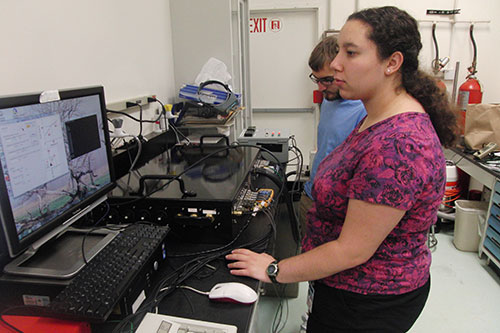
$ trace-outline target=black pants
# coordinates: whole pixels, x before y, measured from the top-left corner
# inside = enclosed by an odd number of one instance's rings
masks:
[[[307,323],[307,333],[327,333],[340,332],[344,333],[363,332],[399,333],[408,331],[414,323],[422,311],[428,296],[430,288],[430,279],[424,286],[411,292],[400,295],[364,295],[332,288],[320,283],[315,283],[314,288],[315,289],[312,310]]]

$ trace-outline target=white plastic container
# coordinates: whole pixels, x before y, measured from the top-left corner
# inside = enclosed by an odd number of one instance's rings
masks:
[[[478,232],[479,224],[479,216],[481,215],[485,216],[488,208],[488,203],[484,201],[456,200],[455,205],[456,210],[455,219],[454,237],[453,242],[456,248],[462,251],[474,252],[478,251],[478,247],[480,240],[480,236]]]
[[[438,209],[443,212],[449,212],[453,211],[454,202],[455,202],[459,195],[458,182],[458,174],[457,169],[454,162],[446,160],[446,181],[445,194],[443,198],[443,202]]]

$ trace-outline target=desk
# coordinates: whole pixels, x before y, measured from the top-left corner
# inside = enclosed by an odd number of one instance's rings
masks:
[[[270,216],[275,215],[272,210],[269,214],[259,213],[254,217],[247,215],[236,217],[232,215],[229,220],[221,221],[221,224],[244,226],[251,217],[248,227],[235,240],[234,244],[229,240],[217,243],[207,241],[207,229],[201,228],[200,237],[195,241],[192,233],[174,233],[174,227],[167,237],[167,260],[159,269],[158,273],[149,278],[159,281],[193,258],[199,257],[199,252],[219,248],[228,243],[227,250],[238,247],[246,246],[254,240],[259,240],[258,246],[251,248],[257,251],[261,252],[269,248],[272,243],[270,239],[272,229]],[[185,289],[173,289],[158,305],[158,313],[234,325],[238,327],[238,332],[252,332],[255,312],[258,303],[248,305],[210,302],[208,297]],[[249,278],[231,276],[227,267],[222,253],[219,258],[209,263],[217,269],[213,270],[207,268],[202,272],[200,271],[177,284],[190,286],[201,291],[209,291],[215,284],[223,282],[240,282],[249,286],[259,293],[261,286],[260,282]],[[279,203],[278,188],[269,178],[260,175],[257,179],[252,178],[252,185],[261,188],[272,188],[275,192],[275,196],[271,210],[284,204]],[[105,323],[92,325],[93,332],[111,332],[118,323],[111,318]],[[211,226],[212,236],[217,236],[220,241],[222,231],[218,223]],[[138,325],[143,316],[139,315],[134,320],[134,328]],[[177,225],[179,230],[183,225],[174,220],[170,220],[171,225]],[[221,183],[214,181],[209,185],[221,188]],[[198,188],[194,187],[201,197],[200,181],[198,181]],[[109,220],[103,222],[111,222],[115,220],[113,216],[108,216]],[[35,288],[39,287],[40,283],[29,283]],[[154,311],[154,309],[144,307],[145,312]],[[56,296],[62,287],[52,293]],[[132,209],[135,213],[138,209],[135,205]],[[162,223],[169,223],[169,220],[161,220]],[[192,256],[178,256],[187,253]],[[5,301],[5,293],[1,297]],[[90,221],[91,226],[95,221]],[[287,218],[284,222],[289,223]],[[138,298],[129,301],[133,302]],[[150,296],[147,292],[146,296]]]
[[[453,162],[463,171],[478,181],[491,191],[486,199],[489,202],[487,216],[484,228],[481,234],[479,257],[485,254],[489,263],[491,261],[498,267],[500,267],[500,247],[498,243],[500,238],[498,232],[493,225],[498,220],[498,216],[491,211],[498,211],[500,203],[500,173],[492,170],[484,166],[473,158],[472,154],[466,154],[460,148],[445,149],[445,157]]]
[[[250,305],[227,303],[221,303],[210,301],[206,295],[202,295],[187,289],[178,288],[166,296],[160,303],[158,307],[158,313],[187,318],[233,325],[237,326],[239,332],[254,332],[252,325],[256,322],[255,315],[258,302]],[[226,262],[222,256],[209,263],[216,269],[205,267],[180,284],[202,291],[209,291],[215,284],[223,282],[240,282],[249,286],[259,294],[261,287],[261,282],[250,278],[233,276],[229,272]],[[221,247],[221,244],[209,244],[190,242],[171,231],[167,237],[167,261],[161,269],[158,280],[170,275],[185,263],[200,255],[184,256],[184,254],[191,254]],[[235,248],[252,242],[256,240],[263,240],[253,249],[260,252],[265,251],[271,245],[270,238],[271,225],[269,217],[263,213],[259,213],[254,217],[252,217],[249,225],[230,248]],[[116,324],[112,322],[93,326],[93,332],[110,332]],[[262,187],[277,189],[277,188],[261,177],[253,184]],[[275,206],[274,204],[270,213],[274,215]],[[246,220],[248,216],[238,217]],[[138,326],[139,320],[133,324]]]
[[[462,149],[458,148],[452,148],[450,149],[445,149],[445,155],[446,159],[453,161],[460,169],[478,181],[485,186],[490,190],[493,190],[497,178],[500,178],[500,173],[494,171],[482,165],[470,154],[464,153]]]

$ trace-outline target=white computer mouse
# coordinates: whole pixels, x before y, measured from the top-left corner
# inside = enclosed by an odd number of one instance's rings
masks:
[[[254,303],[257,299],[257,293],[253,289],[246,285],[242,283],[234,282],[218,283],[211,289],[208,296],[210,300],[222,302],[230,302],[235,303],[250,304]]]

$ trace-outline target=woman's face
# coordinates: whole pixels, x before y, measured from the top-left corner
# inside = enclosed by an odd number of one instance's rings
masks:
[[[376,44],[372,41],[368,39],[368,35],[371,30],[371,28],[363,22],[358,20],[350,20],[342,27],[338,40],[339,50],[338,54],[329,66],[334,70],[335,84],[339,87],[340,95],[345,99],[360,99],[365,101],[373,97],[385,76],[386,62],[379,59]]]

